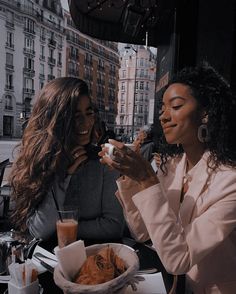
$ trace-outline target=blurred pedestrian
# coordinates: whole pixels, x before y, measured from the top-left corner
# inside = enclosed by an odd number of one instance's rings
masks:
[[[135,140],[134,139],[134,144],[137,145],[139,145],[140,153],[143,157],[149,161],[153,158],[153,153],[155,149],[155,144],[153,140],[153,126],[149,125],[144,125],[146,126],[141,127],[140,131],[139,131]]]

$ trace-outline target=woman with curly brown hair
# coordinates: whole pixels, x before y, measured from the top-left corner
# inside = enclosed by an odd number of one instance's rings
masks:
[[[176,275],[185,274],[188,293],[234,294],[236,286],[236,142],[236,101],[226,81],[209,65],[204,64],[195,68],[185,68],[168,85],[163,96],[159,119],[163,133],[158,145],[161,158],[161,165],[157,176],[147,161],[121,143],[113,140],[109,141],[116,147],[114,160],[103,157],[102,161],[110,165],[126,176],[117,180],[119,191],[118,196],[121,200],[125,214],[134,235],[139,240],[144,241],[150,238],[163,264],[168,271]],[[99,155],[104,156],[105,149]]]
[[[31,117],[24,132],[18,157],[14,165],[11,175],[11,184],[13,188],[13,198],[15,202],[15,208],[12,219],[17,229],[27,230],[34,236],[46,240],[52,236],[56,230],[57,211],[52,190],[53,188],[56,199],[60,208],[78,208],[79,214],[78,238],[92,240],[119,239],[122,235],[124,222],[122,210],[115,196],[117,172],[110,173],[107,168],[102,167],[97,156],[98,151],[92,143],[98,140],[97,119],[88,92],[88,88],[85,82],[76,78],[58,78],[48,83],[42,90],[34,105]]]

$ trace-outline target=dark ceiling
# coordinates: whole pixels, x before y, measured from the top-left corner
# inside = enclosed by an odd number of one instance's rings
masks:
[[[148,46],[152,46],[156,47],[163,44],[168,44],[173,27],[173,17],[175,9],[175,0],[99,0],[69,0],[70,13],[76,26],[81,32],[96,38],[106,40],[126,43],[141,44],[145,44],[146,37],[146,33],[148,30]]]

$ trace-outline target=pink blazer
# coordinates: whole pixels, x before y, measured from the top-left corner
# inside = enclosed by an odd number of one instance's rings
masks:
[[[228,167],[222,166],[214,171],[207,169],[207,162],[208,155],[207,151],[190,173],[188,190],[180,206],[180,198],[186,162],[186,154],[181,158],[173,160],[169,163],[167,177],[160,173],[158,176],[160,183],[142,191],[138,183],[126,178],[125,180],[121,178],[117,181],[118,191],[117,196],[123,207],[127,222],[135,238],[141,241],[151,238],[155,248],[167,271],[173,274],[186,274],[187,285],[194,293],[201,294],[209,293],[236,294],[236,288],[236,170]],[[132,199],[128,196],[133,195]]]

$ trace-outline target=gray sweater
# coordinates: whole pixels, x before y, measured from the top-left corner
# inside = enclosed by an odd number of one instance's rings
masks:
[[[118,201],[115,196],[115,191],[117,190],[116,181],[119,175],[116,171],[109,170],[97,160],[90,160],[80,167],[73,176],[67,176],[63,183],[54,182],[54,187],[56,197],[60,208],[70,207],[71,208],[78,208],[79,214],[78,238],[83,239],[98,239],[96,240],[117,239],[123,236],[124,221],[122,209]],[[45,198],[29,217],[27,221],[27,225],[30,232],[33,236],[46,240],[54,234],[56,230],[56,223],[58,216],[54,200],[50,190]]]

